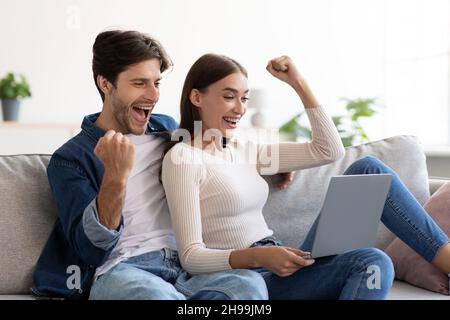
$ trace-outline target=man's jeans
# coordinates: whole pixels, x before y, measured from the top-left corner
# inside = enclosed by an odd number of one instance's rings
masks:
[[[210,300],[214,299],[229,300],[253,299],[264,300],[268,298],[267,288],[261,274],[250,270],[237,269],[191,276],[181,268],[177,252],[166,248],[159,251],[149,252],[129,259],[119,264],[98,278],[91,288],[90,299],[143,300],[149,299],[153,300],[174,299]]]
[[[394,276],[393,266],[391,260],[384,252],[374,248],[365,248],[350,251],[334,256],[316,259],[314,264],[301,269],[289,277],[279,277],[263,269],[257,269],[264,277],[266,281],[270,299],[384,299],[391,287]],[[384,225],[425,259],[430,262],[442,246],[449,242],[448,238],[429,216],[392,170],[376,158],[369,156],[356,161],[345,171],[345,175],[366,174],[391,173],[393,177],[381,219]],[[310,251],[317,226],[317,219],[299,249]],[[268,238],[254,244],[254,246],[283,245],[273,238]]]

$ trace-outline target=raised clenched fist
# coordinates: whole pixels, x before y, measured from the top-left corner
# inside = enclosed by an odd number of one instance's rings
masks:
[[[101,138],[100,138],[94,150],[94,154],[98,157],[105,167],[105,173],[107,172],[110,178],[126,181],[134,165],[135,157],[135,147],[122,133],[110,130]]]
[[[295,65],[290,57],[283,55],[283,56],[276,58],[270,60],[266,68],[268,72],[272,74],[275,77],[279,79],[284,82],[288,83],[289,85],[294,86],[295,82],[302,78]]]

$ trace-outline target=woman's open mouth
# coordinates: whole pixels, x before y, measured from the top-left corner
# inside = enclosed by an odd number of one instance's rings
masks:
[[[230,117],[223,117],[223,120],[225,124],[225,127],[229,129],[235,129],[237,126],[238,121],[239,123],[240,118]]]

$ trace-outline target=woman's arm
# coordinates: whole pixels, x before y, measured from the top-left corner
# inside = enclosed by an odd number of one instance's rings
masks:
[[[300,98],[303,104],[312,128],[312,141],[305,143],[286,143],[258,145],[258,166],[261,174],[273,174],[281,172],[286,172],[318,166],[330,163],[342,157],[345,153],[340,137],[332,120],[318,102],[304,78],[300,74],[292,60],[287,55],[270,61],[266,69],[275,77],[288,84],[293,88]]]

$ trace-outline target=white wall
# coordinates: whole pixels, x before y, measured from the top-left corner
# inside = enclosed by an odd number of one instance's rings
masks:
[[[10,70],[23,73],[29,78],[34,98],[25,101],[21,116],[22,122],[48,122],[79,123],[85,114],[100,111],[101,101],[93,82],[91,70],[91,50],[96,34],[110,27],[139,30],[153,35],[163,43],[175,63],[174,71],[164,76],[157,112],[163,112],[178,118],[178,102],[183,81],[189,67],[199,56],[207,52],[223,53],[240,61],[249,71],[251,87],[260,87],[270,90],[270,126],[277,126],[300,110],[298,100],[293,93],[265,71],[265,65],[270,58],[283,54],[292,56],[321,101],[331,114],[337,114],[342,107],[339,97],[377,97],[387,106],[384,112],[367,124],[371,138],[376,139],[393,134],[404,133],[418,134],[426,144],[446,143],[448,122],[449,60],[448,56],[450,11],[447,0],[318,0],[314,1],[300,0],[126,0],[0,0],[0,76]]]

